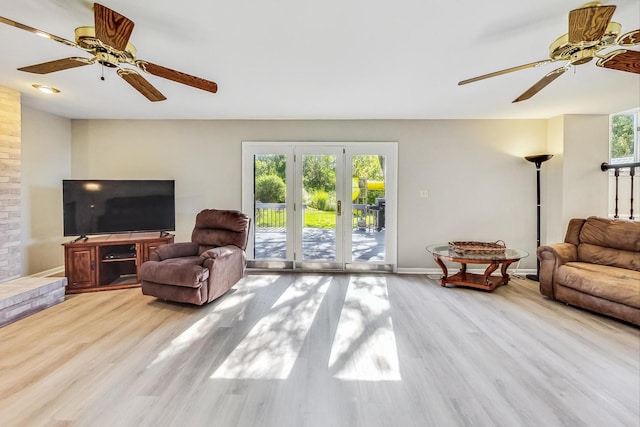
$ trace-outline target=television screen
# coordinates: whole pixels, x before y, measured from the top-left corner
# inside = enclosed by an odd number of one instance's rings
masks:
[[[153,231],[170,231],[175,229],[175,184],[173,180],[63,180],[63,207],[64,235],[68,236]]]

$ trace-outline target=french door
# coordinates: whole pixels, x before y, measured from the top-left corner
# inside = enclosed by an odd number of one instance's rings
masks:
[[[252,227],[247,250],[249,267],[285,269],[394,271],[396,264],[396,179],[397,147],[395,143],[299,143],[243,142],[243,211],[252,217]]]

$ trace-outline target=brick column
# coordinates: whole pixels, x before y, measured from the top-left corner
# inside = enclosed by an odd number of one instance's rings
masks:
[[[21,215],[20,208],[21,186],[21,101],[19,92],[5,87],[0,86],[0,282],[18,277],[21,271],[20,234],[20,223]]]

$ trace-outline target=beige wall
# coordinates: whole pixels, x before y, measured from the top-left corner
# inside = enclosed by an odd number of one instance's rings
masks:
[[[607,174],[601,171],[600,164],[609,160],[608,142],[609,138],[609,127],[608,116],[598,115],[569,115],[565,117],[564,132],[564,154],[563,171],[565,185],[563,194],[564,212],[564,220],[568,223],[570,218],[594,215],[606,217],[608,213],[608,199],[602,195],[608,195],[608,183]]]
[[[553,154],[553,158],[546,162],[541,167],[541,187],[543,203],[541,207],[541,222],[542,226],[541,239],[541,244],[559,242],[563,240],[567,225],[564,221],[563,208],[563,192],[564,132],[564,117],[562,116],[548,120],[547,151],[549,154]]]
[[[61,245],[63,241],[62,202],[61,181],[70,176],[71,138],[71,120],[25,107],[22,107],[23,126],[22,135],[22,205],[21,242],[23,250],[22,275],[33,274],[61,266],[65,263]]]
[[[399,158],[398,263],[400,269],[435,268],[424,250],[426,244],[451,240],[505,240],[509,245],[527,250],[533,255],[521,262],[520,268],[535,268],[535,168],[523,159],[524,155],[549,151],[556,156],[543,166],[543,202],[547,241],[557,241],[553,233],[562,237],[568,216],[574,214],[589,215],[596,205],[588,187],[602,175],[590,171],[592,164],[599,164],[601,147],[607,150],[606,134],[608,127],[606,116],[589,117],[583,122],[580,116],[561,117],[550,120],[387,120],[331,121],[178,121],[70,120],[26,109],[22,127],[27,136],[25,161],[31,186],[30,195],[23,198],[29,203],[29,224],[23,233],[23,243],[28,247],[26,268],[30,272],[62,265],[62,217],[60,181],[64,178],[91,178],[176,179],[177,240],[188,240],[196,213],[203,208],[241,208],[241,142],[258,140],[293,141],[397,141]],[[606,210],[606,187],[599,195]],[[427,189],[429,198],[419,198],[419,191]],[[573,156],[568,167],[564,167],[567,155]],[[33,232],[40,224],[46,224],[41,232]],[[40,124],[50,123],[45,133]],[[37,154],[47,151],[46,158]]]
[[[398,263],[400,268],[436,267],[423,248],[430,243],[469,239],[490,240],[502,239],[511,245],[532,251],[535,247],[535,174],[522,156],[546,149],[547,126],[545,120],[422,120],[328,121],[137,121],[77,120],[72,123],[72,173],[74,178],[160,178],[176,180],[177,240],[188,240],[195,215],[202,208],[241,208],[241,141],[248,140],[329,141],[397,141],[399,154]],[[429,190],[428,199],[419,198],[419,190]],[[522,265],[535,266],[534,259],[526,259]]]
[[[600,164],[608,160],[609,119],[607,115],[567,115],[549,120],[548,145],[549,152],[555,157],[542,167],[542,175],[546,180],[544,187],[545,191],[543,221],[546,225],[543,242],[555,242],[563,240],[567,224],[571,218],[584,218],[592,215],[606,217],[608,213],[608,175],[600,170]]]

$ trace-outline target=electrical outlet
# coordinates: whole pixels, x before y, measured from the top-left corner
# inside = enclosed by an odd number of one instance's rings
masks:
[[[420,193],[420,198],[427,198],[428,196],[428,190],[420,190],[419,195]]]

